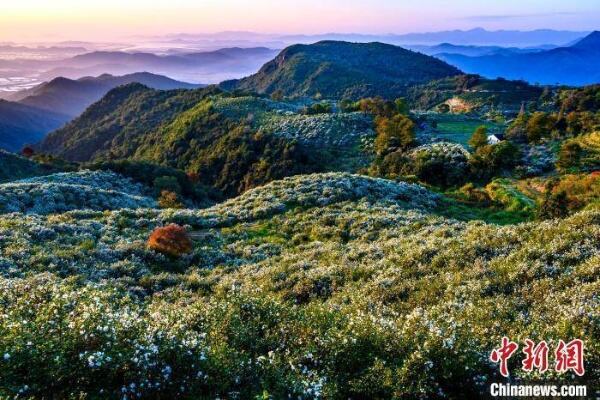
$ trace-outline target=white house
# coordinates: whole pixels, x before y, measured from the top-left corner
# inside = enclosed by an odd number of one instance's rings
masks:
[[[505,138],[504,134],[491,134],[493,135],[488,135],[487,140],[488,144],[492,145],[497,144],[505,140]]]

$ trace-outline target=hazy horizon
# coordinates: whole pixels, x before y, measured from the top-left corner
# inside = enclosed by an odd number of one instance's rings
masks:
[[[529,31],[539,29],[582,31],[595,30],[600,19],[600,4],[592,0],[573,1],[568,4],[557,0],[534,0],[525,5],[522,1],[508,0],[496,5],[469,0],[424,0],[416,4],[387,0],[375,0],[368,3],[356,0],[332,0],[326,1],[308,0],[301,2],[262,0],[250,2],[239,0],[206,0],[202,1],[184,0],[159,0],[149,4],[141,0],[130,0],[124,5],[115,0],[81,2],[73,0],[59,0],[51,2],[40,0],[23,0],[4,5],[0,18],[0,42],[34,42],[81,41],[105,42],[110,41],[130,41],[136,38],[180,34],[207,34],[231,31],[237,32],[244,31],[262,34],[322,34],[331,33],[354,34],[399,34],[453,30],[467,30],[478,27],[490,30],[516,30]]]

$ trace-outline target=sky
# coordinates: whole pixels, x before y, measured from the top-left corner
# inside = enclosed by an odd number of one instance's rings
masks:
[[[473,0],[202,0],[0,0],[0,41],[13,41],[17,42],[74,40],[91,41],[105,41],[126,40],[135,36],[158,35],[177,33],[205,33],[227,31],[249,31],[265,33],[369,33],[373,34],[423,32],[480,27],[493,30],[502,29],[529,30],[543,28],[584,31],[600,29],[600,0],[498,0],[491,1]]]

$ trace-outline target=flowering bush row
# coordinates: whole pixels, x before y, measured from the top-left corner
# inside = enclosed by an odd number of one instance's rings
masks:
[[[109,172],[99,172],[83,171],[75,173],[61,173],[40,177],[31,178],[9,183],[0,184],[0,213],[20,212],[34,214],[45,214],[58,213],[76,209],[87,209],[100,210],[126,208],[155,207],[157,203],[146,195],[147,191],[141,186],[122,176]]]

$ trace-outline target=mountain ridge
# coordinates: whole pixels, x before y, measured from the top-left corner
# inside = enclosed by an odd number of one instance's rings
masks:
[[[116,76],[105,74],[95,77],[85,77],[75,80],[62,77],[55,78],[48,82],[43,83],[31,89],[16,93],[10,96],[9,100],[16,101],[22,104],[44,109],[74,117],[82,113],[87,107],[95,102],[115,87],[136,82],[154,89],[162,90],[183,89],[192,89],[204,86],[202,85],[192,84],[171,79],[167,77],[146,72],[140,72],[121,76]]]
[[[301,44],[290,46],[281,51],[274,59],[268,62],[255,74],[239,80],[224,81],[220,86],[227,90],[245,90],[268,94],[279,92],[286,96],[295,97],[306,97],[321,96],[325,98],[358,98],[378,95],[386,98],[398,97],[406,92],[407,87],[433,80],[461,74],[460,70],[429,56],[399,47],[378,42],[366,43],[355,43],[336,41],[323,41],[308,45]]]

